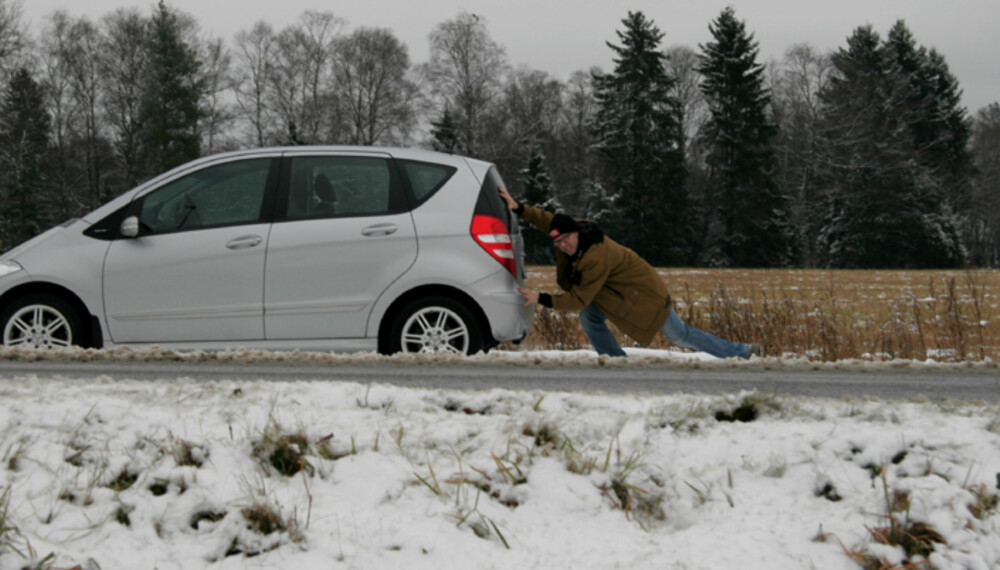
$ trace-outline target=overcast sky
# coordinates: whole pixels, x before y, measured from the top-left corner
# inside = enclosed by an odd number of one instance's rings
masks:
[[[842,48],[855,28],[870,23],[884,37],[894,22],[903,18],[919,44],[941,51],[964,91],[963,103],[972,115],[991,102],[1000,101],[1000,52],[995,43],[995,35],[1000,29],[1000,0],[511,0],[350,0],[341,2],[312,0],[168,0],[168,5],[193,15],[204,31],[231,41],[235,33],[262,19],[279,29],[295,21],[306,9],[329,11],[348,21],[348,30],[360,27],[389,27],[410,50],[411,62],[424,62],[428,56],[428,35],[437,24],[453,18],[463,10],[485,17],[491,37],[506,48],[510,63],[547,71],[565,81],[571,72],[597,66],[610,71],[612,54],[604,42],[618,42],[615,34],[629,10],[642,10],[665,33],[664,47],[679,44],[695,48],[711,40],[707,26],[730,4],[759,42],[761,62],[780,58],[790,45],[806,42],[824,51]],[[46,16],[58,9],[98,19],[118,7],[137,6],[148,15],[156,1],[100,0],[20,0],[24,16],[37,34]]]

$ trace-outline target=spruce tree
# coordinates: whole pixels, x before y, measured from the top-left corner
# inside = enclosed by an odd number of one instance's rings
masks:
[[[706,184],[707,210],[715,229],[707,245],[712,264],[742,267],[777,267],[789,265],[793,258],[793,237],[789,228],[787,199],[779,192],[775,178],[776,160],[772,144],[778,130],[767,115],[771,96],[764,84],[764,66],[757,62],[758,48],[752,34],[747,33],[744,22],[737,19],[732,8],[728,6],[709,28],[714,40],[702,46],[698,71],[704,76],[701,88],[709,107],[710,117],[705,130],[708,173]]]
[[[521,171],[519,180],[524,186],[521,203],[554,212],[562,208],[555,197],[551,179],[544,157],[536,144],[532,148],[527,167]],[[526,231],[524,235],[526,253],[528,264],[550,264],[554,262],[554,255],[551,242],[542,232],[532,231]]]
[[[605,168],[616,209],[606,225],[611,235],[655,265],[686,263],[690,261],[689,206],[685,183],[683,116],[682,105],[672,93],[674,81],[667,73],[665,65],[666,55],[659,49],[664,34],[641,12],[630,12],[623,22],[624,30],[616,33],[622,45],[608,44],[615,54],[615,68],[610,74],[594,73],[593,80],[598,109],[591,124]]]
[[[432,139],[431,143],[433,149],[439,152],[453,153],[458,143],[458,138],[457,127],[450,109],[446,106],[440,119],[431,123],[432,127],[431,133]]]
[[[20,68],[14,72],[4,93],[0,113],[0,251],[8,249],[30,238],[40,230],[43,222],[39,207],[44,179],[44,161],[48,150],[51,125],[42,90],[27,69]]]
[[[194,49],[184,41],[180,19],[160,0],[155,12],[150,20],[146,46],[148,53],[148,66],[143,78],[143,87],[139,113],[141,128],[139,135],[141,155],[149,176],[175,167],[200,156],[200,138],[199,121],[203,115],[200,105],[205,88],[199,74],[200,65]]]
[[[972,156],[969,147],[971,138],[972,122],[961,102],[961,92],[957,80],[951,73],[943,57],[935,50],[919,46],[904,21],[899,20],[892,28],[887,36],[884,47],[890,72],[902,80],[900,97],[905,101],[907,111],[912,117],[908,126],[910,136],[921,163],[933,170],[940,185],[939,196],[953,209],[967,210],[971,192]]]
[[[826,188],[825,217],[819,243],[825,265],[832,267],[887,268],[940,268],[961,266],[966,258],[952,213],[942,195],[949,177],[937,163],[938,152],[924,138],[925,129],[934,124],[937,106],[928,93],[921,94],[930,61],[905,30],[898,25],[885,43],[871,26],[859,27],[848,40],[848,45],[833,55],[834,73],[827,88],[822,93],[822,120],[823,184]]]

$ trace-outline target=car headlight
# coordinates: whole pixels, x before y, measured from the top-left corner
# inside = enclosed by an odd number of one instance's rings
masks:
[[[17,262],[13,261],[5,261],[0,263],[0,279],[10,274],[12,274],[22,270],[23,269]]]

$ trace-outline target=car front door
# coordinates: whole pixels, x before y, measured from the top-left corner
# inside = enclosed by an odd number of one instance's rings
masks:
[[[368,315],[381,293],[412,266],[418,253],[415,231],[398,176],[389,157],[372,153],[357,155],[312,153],[286,156],[276,214],[283,221],[276,221],[270,235],[265,273],[265,333],[268,340],[358,338],[365,337]]]
[[[140,235],[134,239],[118,238],[111,243],[104,264],[104,301],[110,336],[115,343],[242,341],[263,339],[263,276],[270,212],[268,198],[277,180],[275,172],[281,159],[261,157],[210,165],[170,181],[136,199],[132,207],[140,222]]]

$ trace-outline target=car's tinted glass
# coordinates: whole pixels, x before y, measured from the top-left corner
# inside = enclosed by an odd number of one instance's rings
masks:
[[[481,187],[477,202],[475,209],[476,214],[492,215],[502,220],[509,230],[511,226],[510,215],[499,193],[499,188],[505,187],[504,182],[495,168],[491,167],[488,172]]]
[[[360,216],[385,214],[404,210],[401,193],[393,178],[389,162],[384,158],[332,156],[313,156],[309,157],[293,157],[291,161],[287,209],[287,218],[292,220],[340,216]]]
[[[219,226],[252,223],[260,220],[271,161],[267,157],[233,162],[207,167],[163,185],[143,198],[139,217],[147,232],[159,233]]]
[[[423,203],[447,182],[458,169],[444,165],[420,162],[402,161],[417,205]]]

